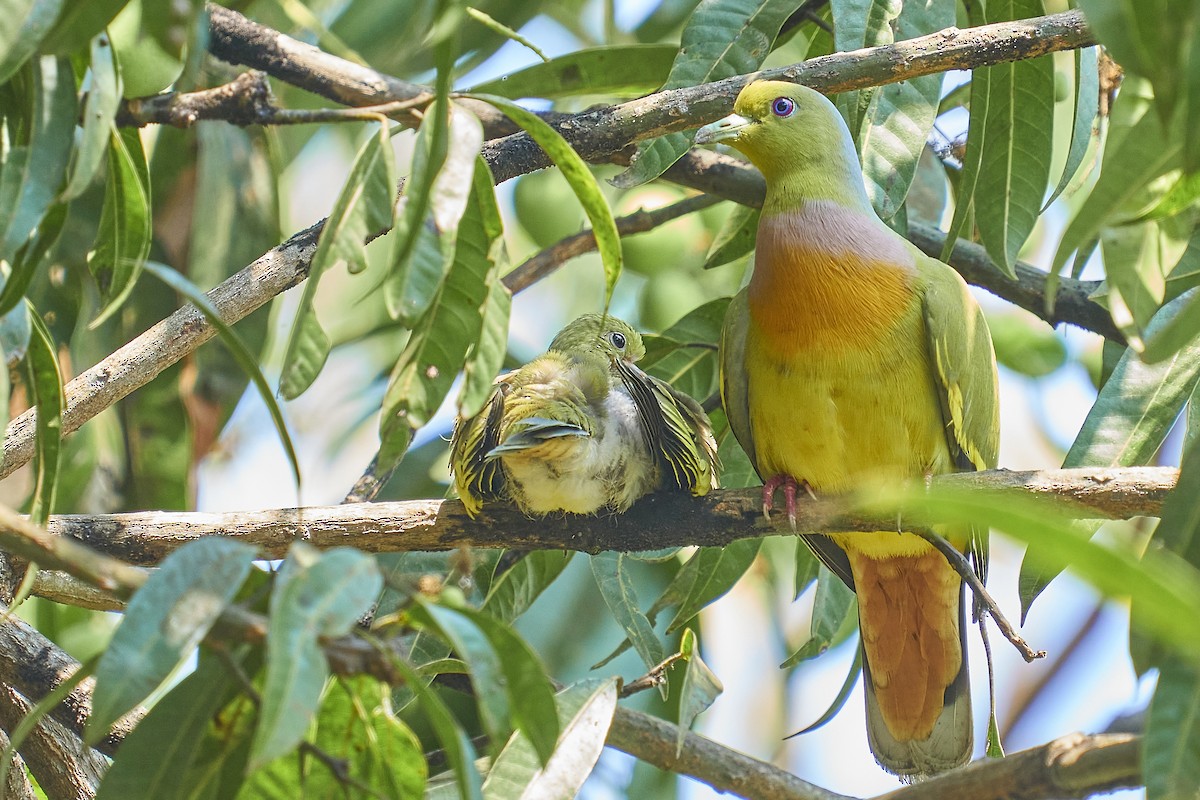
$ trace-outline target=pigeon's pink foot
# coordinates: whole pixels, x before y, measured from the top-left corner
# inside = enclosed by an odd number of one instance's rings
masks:
[[[770,513],[774,506],[773,496],[776,490],[782,487],[785,500],[785,508],[790,527],[794,533],[797,528],[796,522],[797,512],[797,497],[799,489],[803,488],[810,498],[816,498],[806,480],[797,482],[795,478],[789,475],[779,475],[769,478],[763,485],[763,511],[765,517],[770,518]]]

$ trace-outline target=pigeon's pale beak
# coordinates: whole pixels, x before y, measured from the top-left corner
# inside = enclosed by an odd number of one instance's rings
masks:
[[[700,128],[695,138],[695,143],[700,145],[709,144],[736,138],[742,130],[751,125],[753,121],[737,114],[730,115]]]

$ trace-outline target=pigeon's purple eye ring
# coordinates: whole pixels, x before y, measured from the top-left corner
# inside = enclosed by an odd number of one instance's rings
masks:
[[[795,102],[791,99],[787,97],[778,97],[773,100],[771,107],[772,113],[777,116],[785,118],[791,116],[795,110]]]

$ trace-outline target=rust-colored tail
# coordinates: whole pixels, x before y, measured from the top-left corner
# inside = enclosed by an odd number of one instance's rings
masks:
[[[874,756],[884,768],[893,773],[914,778],[939,773],[964,763],[972,755],[973,727],[965,649],[962,581],[942,555],[931,548],[920,554],[874,558],[862,553],[848,553],[858,597],[864,659],[868,737]]]

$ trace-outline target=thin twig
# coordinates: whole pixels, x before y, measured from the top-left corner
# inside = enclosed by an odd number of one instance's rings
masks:
[[[433,99],[429,94],[402,100],[394,100],[374,105],[329,109],[284,109],[275,104],[265,73],[252,70],[219,87],[183,93],[171,93],[127,100],[118,113],[117,124],[126,127],[143,127],[154,123],[187,129],[202,120],[222,120],[239,126],[258,125],[281,125],[373,121],[395,118],[403,125],[415,125],[420,119],[411,112],[428,104]]]
[[[950,564],[970,588],[982,607],[995,622],[998,628],[1005,637],[1018,651],[1027,662],[1047,656],[1044,650],[1034,651],[1015,630],[971,566],[966,557],[943,537],[933,531],[917,529],[915,532],[942,553]]]
[[[642,676],[622,685],[619,692],[619,698],[626,698],[636,693],[661,686],[667,679],[667,671],[678,661],[684,658],[683,652],[677,652],[664,660]]]
[[[595,250],[597,246],[593,230],[588,229],[567,237],[539,252],[514,269],[505,276],[504,283],[512,293],[516,294],[551,274],[569,260],[585,253]],[[647,232],[685,215],[699,211],[722,202],[722,198],[710,195],[697,195],[657,209],[639,211],[615,219],[618,232],[623,236]]]

